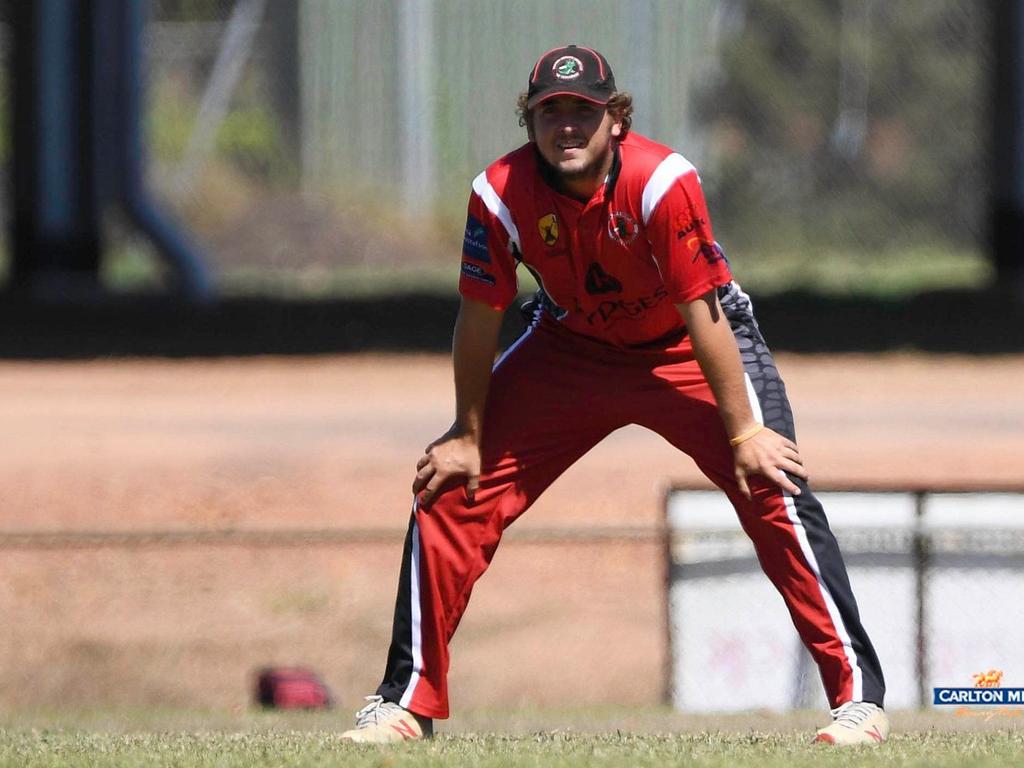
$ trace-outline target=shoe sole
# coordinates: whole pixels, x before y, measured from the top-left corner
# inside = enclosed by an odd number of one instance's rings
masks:
[[[833,735],[826,733],[821,733],[816,736],[811,743],[825,743],[835,745],[839,744],[837,743]],[[869,744],[875,744],[884,743],[885,739],[870,733],[868,734],[872,737],[873,741],[855,742],[847,742],[846,745],[853,745],[857,743]]]

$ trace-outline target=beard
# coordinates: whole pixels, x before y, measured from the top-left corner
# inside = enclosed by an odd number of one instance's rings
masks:
[[[605,152],[593,158],[588,162],[578,167],[566,169],[550,163],[538,149],[536,155],[541,166],[544,177],[555,181],[574,182],[593,179],[601,181],[597,178],[602,175],[614,151],[614,142],[607,147]]]
[[[564,170],[555,168],[555,172],[564,179],[574,181],[589,178],[598,175],[602,165],[601,158],[596,158],[581,168]]]

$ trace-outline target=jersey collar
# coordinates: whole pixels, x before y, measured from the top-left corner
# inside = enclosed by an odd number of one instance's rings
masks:
[[[605,201],[611,200],[621,171],[620,141],[615,141],[613,149],[613,159],[611,167],[605,183],[604,196]]]

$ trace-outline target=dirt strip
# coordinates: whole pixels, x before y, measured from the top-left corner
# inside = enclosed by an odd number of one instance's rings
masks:
[[[84,703],[240,706],[249,699],[250,674],[263,663],[306,663],[323,672],[346,707],[374,689],[384,660],[413,465],[422,448],[449,425],[454,401],[447,357],[394,355],[229,360],[0,363],[0,533],[37,534],[256,531],[327,529],[385,531],[384,535],[282,546],[197,540],[192,546],[5,547],[0,556],[0,708]],[[452,692],[456,707],[657,702],[664,688],[663,567],[656,538],[550,541],[539,535],[506,541],[478,589],[453,645]],[[1024,357],[893,356],[779,356],[796,414],[801,447],[815,484],[1005,485],[1024,480]],[[515,527],[526,530],[654,529],[661,521],[667,484],[703,482],[690,461],[652,434],[630,427],[611,436],[563,476]]]

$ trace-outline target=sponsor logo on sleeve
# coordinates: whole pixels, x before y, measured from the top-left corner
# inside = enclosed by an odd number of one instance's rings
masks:
[[[555,245],[558,241],[559,233],[558,221],[555,213],[550,213],[538,219],[538,229],[545,244],[550,247]]]
[[[486,229],[482,223],[473,216],[469,214],[464,235],[463,254],[468,258],[485,263],[490,263]]]
[[[493,287],[496,283],[496,278],[491,274],[478,265],[467,261],[462,261],[461,272],[464,277],[484,283]]]
[[[693,232],[699,227],[705,226],[707,222],[703,217],[691,217],[687,214],[682,213],[675,216],[675,223],[677,239],[682,239]]]
[[[697,237],[692,237],[686,241],[686,247],[694,250],[692,261],[694,264],[699,257],[703,257],[709,267],[720,261],[727,261],[724,252],[717,242],[703,240]]]

